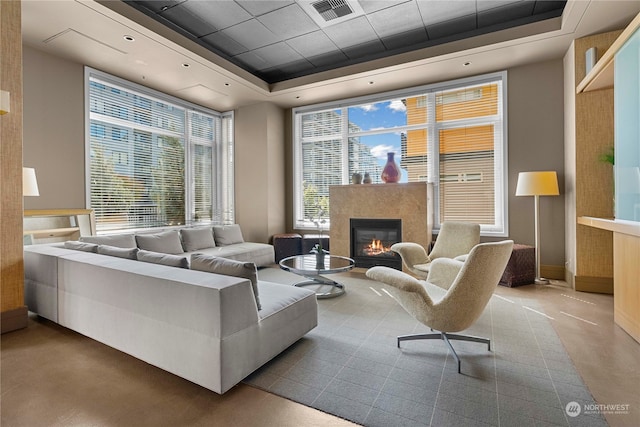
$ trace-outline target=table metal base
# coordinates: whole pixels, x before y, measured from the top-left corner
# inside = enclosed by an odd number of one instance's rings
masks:
[[[316,275],[318,276],[303,276],[309,280],[296,283],[294,286],[298,287],[315,285],[317,286],[316,293],[316,297],[319,299],[331,298],[339,296],[345,293],[345,289],[344,285],[340,283],[322,276]],[[329,290],[326,292],[322,292],[324,287],[329,287]]]

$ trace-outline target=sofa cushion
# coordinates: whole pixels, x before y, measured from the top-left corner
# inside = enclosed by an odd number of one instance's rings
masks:
[[[135,235],[135,238],[138,248],[143,250],[168,254],[180,254],[184,253],[178,230],[170,230],[168,231],[152,234],[139,234]]]
[[[67,249],[77,250],[96,253],[98,252],[98,245],[93,243],[89,243],[78,241],[66,241],[63,246]]]
[[[79,241],[101,245],[101,244],[119,247],[124,248],[131,248],[136,247],[136,243],[134,235],[130,234],[122,234],[120,235],[113,235],[91,236],[83,236],[79,238]]]
[[[189,267],[189,261],[187,257],[178,255],[155,252],[140,249],[137,253],[137,260],[156,264],[160,264],[168,266],[177,267],[188,269]]]
[[[263,243],[249,242],[244,242],[226,246],[217,246],[213,248],[205,248],[197,251],[197,253],[202,253],[207,255],[231,259],[238,261],[249,262],[255,263],[257,267],[268,266],[274,263],[274,249],[272,245]]]
[[[231,276],[249,279],[251,282],[258,310],[262,310],[258,288],[257,269],[255,263],[251,262],[244,262],[197,253],[191,255],[191,269],[196,270]]]
[[[207,227],[205,228],[186,228],[180,230],[180,236],[182,241],[182,245],[185,252],[189,252],[199,250],[199,249],[215,247],[215,243],[212,228]]]
[[[137,252],[140,250],[136,247],[132,248],[122,248],[114,246],[106,245],[99,245],[96,251],[100,254],[128,259],[137,260]]]
[[[214,238],[217,245],[224,246],[244,242],[243,236],[239,224],[234,224],[232,225],[222,225],[213,227]]]

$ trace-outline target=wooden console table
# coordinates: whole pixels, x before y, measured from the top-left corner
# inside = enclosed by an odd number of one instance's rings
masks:
[[[47,243],[64,241],[69,240],[76,240],[81,236],[95,235],[95,218],[93,209],[54,209],[50,210],[24,210],[24,244]]]
[[[613,232],[614,293],[614,322],[632,336],[636,341],[640,342],[640,262],[640,223],[631,221],[586,217],[578,217],[578,224],[606,230]]]

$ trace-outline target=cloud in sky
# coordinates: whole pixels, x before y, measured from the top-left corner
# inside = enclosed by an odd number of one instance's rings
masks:
[[[404,112],[406,111],[406,107],[402,101],[400,100],[394,100],[389,103],[389,104],[387,108],[395,112]]]
[[[375,146],[371,148],[371,154],[375,157],[382,160],[386,160],[387,158],[387,153],[390,152],[395,152],[396,150],[395,146],[389,145],[381,144]]]
[[[374,104],[367,104],[363,105],[359,105],[358,107],[366,112],[376,111],[378,109],[376,105]]]

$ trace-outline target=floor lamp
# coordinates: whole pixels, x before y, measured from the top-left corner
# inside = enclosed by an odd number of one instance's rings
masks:
[[[520,172],[518,178],[516,192],[516,196],[534,196],[535,222],[535,251],[536,271],[535,284],[549,284],[548,280],[541,277],[540,270],[540,238],[539,215],[539,196],[555,196],[559,195],[559,191],[556,172],[554,171],[536,171],[532,172]]]

